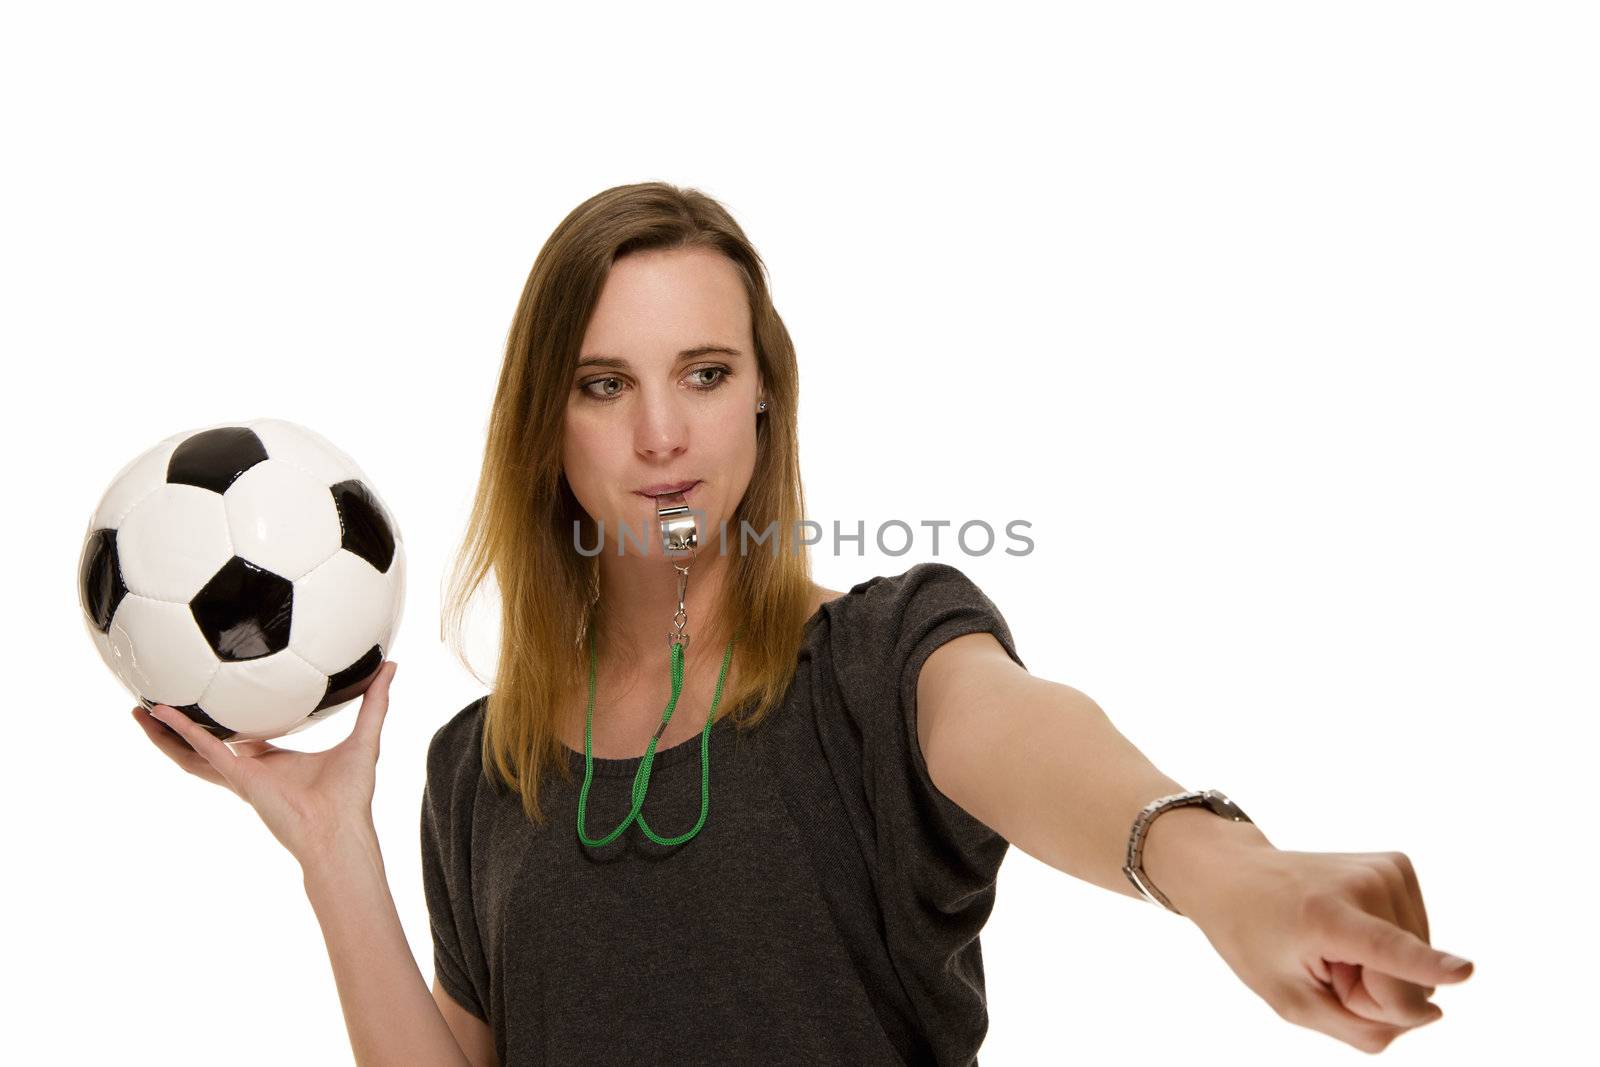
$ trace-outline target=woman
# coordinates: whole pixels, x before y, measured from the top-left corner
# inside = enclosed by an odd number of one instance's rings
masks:
[[[495,689],[441,726],[429,748],[421,831],[436,973],[431,996],[402,936],[371,817],[374,769],[395,664],[386,664],[365,695],[352,736],[322,754],[221,742],[164,706],[157,712],[182,740],[140,718],[153,741],[188,770],[239,793],[303,865],[307,893],[323,927],[357,1061],[378,1063],[687,1062],[973,1063],[987,1025],[978,935],[991,909],[998,866],[1011,843],[1080,879],[1164,903],[1195,921],[1239,977],[1285,1018],[1371,1051],[1441,1014],[1426,998],[1472,968],[1429,947],[1421,893],[1404,854],[1314,854],[1278,850],[1223,797],[1208,809],[1146,805],[1184,790],[1147,762],[1083,693],[1028,674],[996,606],[956,567],[927,563],[838,592],[813,585],[801,546],[795,352],[767,291],[762,263],[728,213],[700,192],[651,183],[608,189],[572,211],[539,254],[517,309],[490,422],[487,453],[450,610],[454,620],[492,567],[505,609]],[[670,551],[658,520],[690,510],[693,543]]]

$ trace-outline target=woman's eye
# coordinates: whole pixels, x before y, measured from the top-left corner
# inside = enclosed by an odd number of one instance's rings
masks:
[[[595,393],[592,387],[606,383],[620,383],[620,379],[609,377],[607,378],[594,379],[580,386],[580,390],[593,399],[605,400],[614,398],[617,394],[613,392]]]
[[[728,373],[727,369],[719,366],[713,366],[698,369],[692,373],[691,377],[710,373],[718,376],[707,383],[703,378],[697,388],[710,390],[719,386]]]

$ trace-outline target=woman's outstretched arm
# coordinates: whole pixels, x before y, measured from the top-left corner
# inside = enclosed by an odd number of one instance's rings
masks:
[[[1379,1052],[1398,1034],[1441,1017],[1442,1011],[1428,1000],[1436,983],[1460,981],[1472,974],[1471,963],[1432,949],[1418,879],[1405,853],[1317,853],[1280,850],[1251,822],[1234,822],[1194,808],[1163,812],[1148,828],[1144,852],[1144,871],[1182,914],[1194,921],[1241,980],[1286,1020],[1328,1034],[1364,1051]],[[941,793],[1015,845],[1058,870],[1103,887],[1143,900],[1122,870],[1129,831],[1145,803],[1187,788],[1161,772],[1117,730],[1096,702],[1069,686],[1035,677],[1014,662],[993,635],[983,632],[948,640],[927,658],[916,681],[917,740],[932,781]]]

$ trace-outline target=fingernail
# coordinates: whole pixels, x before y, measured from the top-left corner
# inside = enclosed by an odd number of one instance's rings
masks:
[[[1446,954],[1441,957],[1440,962],[1443,967],[1448,970],[1455,970],[1470,965],[1470,961],[1453,955]]]

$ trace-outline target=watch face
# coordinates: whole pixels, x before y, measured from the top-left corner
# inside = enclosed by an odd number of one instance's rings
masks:
[[[1212,811],[1224,817],[1239,821],[1251,821],[1239,806],[1219,790],[1207,790],[1205,794],[1205,803]]]

